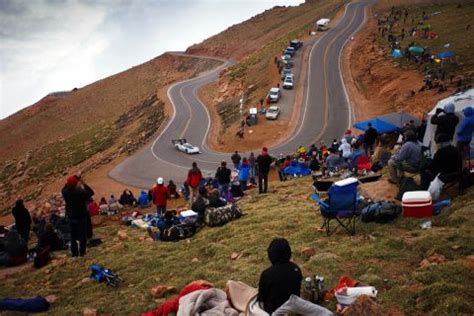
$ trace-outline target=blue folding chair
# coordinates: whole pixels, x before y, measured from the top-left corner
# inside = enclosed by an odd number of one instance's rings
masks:
[[[319,204],[321,214],[323,218],[323,224],[320,229],[325,229],[328,237],[340,227],[344,228],[349,235],[355,235],[355,224],[357,217],[356,209],[358,202],[358,195],[357,191],[358,183],[357,179],[349,178],[335,183],[329,188],[328,193],[329,197],[327,201],[323,201],[318,194],[313,194],[309,197]],[[331,220],[337,222],[336,226],[331,229],[330,225]]]

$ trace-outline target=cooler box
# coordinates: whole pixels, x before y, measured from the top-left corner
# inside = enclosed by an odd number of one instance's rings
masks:
[[[411,191],[404,193],[402,198],[403,216],[406,217],[412,217],[419,218],[428,217],[432,217],[433,213],[433,205],[431,196],[430,192],[426,191]]]

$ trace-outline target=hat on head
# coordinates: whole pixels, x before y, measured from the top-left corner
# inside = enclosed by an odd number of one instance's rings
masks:
[[[447,113],[454,113],[455,111],[455,105],[453,103],[449,103],[444,106],[444,111]]]
[[[265,146],[263,146],[262,149],[262,151],[267,152],[268,150],[269,149]]]
[[[78,182],[78,180],[76,176],[74,174],[73,176],[69,176],[67,179],[66,184],[68,187],[73,188],[77,186]]]
[[[163,184],[164,183],[164,179],[162,177],[158,177],[160,178],[157,178],[157,184]]]
[[[351,129],[347,129],[346,132],[346,134],[351,134],[352,133]]]

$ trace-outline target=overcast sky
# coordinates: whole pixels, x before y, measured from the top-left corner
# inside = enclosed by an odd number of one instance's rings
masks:
[[[80,87],[149,60],[167,51],[184,50],[189,46],[276,5],[296,5],[305,1],[301,0],[113,0],[0,0],[0,118],[3,118],[39,100],[50,92],[70,90],[76,87]]]

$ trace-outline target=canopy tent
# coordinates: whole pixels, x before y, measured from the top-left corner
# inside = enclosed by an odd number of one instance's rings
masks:
[[[399,58],[403,57],[403,55],[401,51],[399,50],[401,49],[394,49],[391,54],[392,58]]]
[[[368,124],[371,123],[373,128],[375,128],[379,134],[396,132],[400,130],[398,127],[386,121],[379,118],[373,118],[368,120],[360,122],[354,123],[353,127],[363,131],[366,131],[368,128]]]
[[[455,53],[448,51],[443,51],[445,52],[441,52],[437,54],[438,57],[442,59],[446,59],[455,57],[456,56]]]
[[[396,126],[401,129],[408,123],[412,120],[417,128],[421,123],[420,120],[413,116],[407,113],[403,112],[393,112],[386,115],[379,117],[381,119],[391,124]]]
[[[422,55],[424,51],[424,49],[420,47],[414,46],[413,46],[409,48],[409,52],[415,55]]]
[[[465,107],[470,106],[474,107],[474,88],[466,91],[453,95],[438,102],[434,108],[428,113],[427,118],[427,125],[425,134],[423,140],[423,146],[429,147],[432,155],[436,152],[436,145],[434,139],[436,128],[431,122],[431,118],[435,113],[437,108],[444,108],[445,105],[452,102],[455,106],[455,113],[459,118],[461,122],[464,119],[463,110]],[[471,142],[471,153],[474,149],[474,142]],[[455,135],[454,141],[456,141],[456,135]]]

